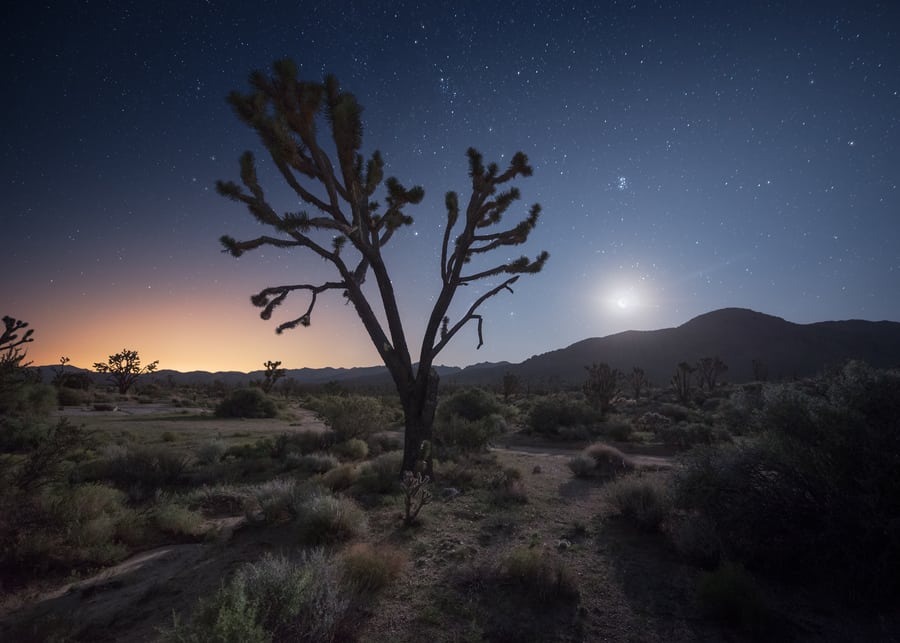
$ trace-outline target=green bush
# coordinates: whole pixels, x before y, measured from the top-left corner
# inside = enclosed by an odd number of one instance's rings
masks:
[[[802,580],[829,579],[857,597],[890,601],[900,595],[900,577],[888,570],[900,569],[900,480],[896,475],[900,461],[900,372],[876,371],[852,362],[839,371],[803,384],[767,388],[763,408],[758,413],[757,435],[739,445],[695,449],[676,473],[675,498],[680,508],[715,525],[718,541],[724,544],[727,556],[757,571]]]
[[[185,506],[177,503],[167,497],[162,497],[152,509],[152,518],[155,525],[159,530],[170,535],[195,537],[201,535],[203,532],[201,515]]]
[[[357,395],[329,395],[310,399],[310,406],[334,433],[336,442],[343,442],[353,438],[364,439],[376,432],[382,430],[386,422],[385,411],[380,401],[376,398]]]
[[[360,593],[373,593],[379,591],[388,585],[400,574],[407,562],[405,554],[401,551],[389,545],[381,545],[377,546],[367,543],[355,543],[349,547],[342,553],[340,558],[342,578],[345,584]]]
[[[248,490],[253,503],[247,507],[248,518],[256,522],[273,523],[281,523],[295,519],[297,515],[297,508],[310,493],[312,489],[309,485],[294,479],[278,478],[257,485]]]
[[[325,492],[313,492],[295,504],[296,522],[301,542],[308,545],[320,545],[346,541],[357,537],[365,533],[367,526],[366,514],[349,498],[335,496]]]
[[[235,390],[231,393],[216,406],[215,413],[216,417],[268,418],[276,417],[277,412],[276,404],[260,388],[247,388]]]
[[[343,491],[348,489],[359,479],[359,473],[356,467],[351,464],[342,464],[325,472],[320,479],[321,483],[327,488],[333,491]]]
[[[282,433],[276,438],[273,451],[273,457],[283,460],[291,453],[298,453],[302,455],[306,455],[329,448],[335,444],[335,434],[331,431],[304,430],[288,433]]]
[[[567,465],[576,478],[592,478],[596,477],[596,463],[593,458],[584,453],[580,453],[568,461]]]
[[[284,462],[288,468],[300,470],[309,473],[324,473],[338,466],[339,462],[335,457],[327,454],[314,454],[302,455],[290,452]]]
[[[503,406],[492,393],[480,388],[464,388],[455,391],[441,401],[436,414],[439,419],[447,419],[455,416],[471,422],[482,420],[502,413]]]
[[[661,528],[671,509],[671,503],[668,490],[658,477],[628,475],[615,480],[604,487],[603,494],[605,499],[615,513],[635,523],[643,529],[650,531],[656,531]]]
[[[110,480],[118,487],[127,491],[137,499],[142,499],[156,490],[177,484],[183,481],[191,459],[166,447],[157,446],[135,445],[120,449],[118,454],[109,459],[101,470],[100,477]]]
[[[262,560],[242,566],[228,583],[223,585],[213,597],[200,603],[189,623],[182,625],[176,622],[166,638],[181,641],[216,641],[224,643],[251,643],[267,641],[333,641],[344,623],[350,601],[335,569],[321,549],[305,553],[298,561],[282,556],[267,555]]]
[[[561,429],[575,429],[589,427],[600,420],[600,414],[582,400],[573,400],[563,397],[556,396],[538,400],[530,409],[527,420],[528,427],[531,431],[542,434],[558,435],[562,433]]]
[[[196,455],[197,459],[200,463],[205,465],[214,464],[220,461],[227,451],[227,447],[224,441],[220,438],[210,438],[199,446],[196,451]]]
[[[518,546],[501,559],[498,571],[500,579],[509,583],[538,603],[575,600],[579,594],[574,577],[566,565],[555,553],[536,548]]]
[[[368,456],[369,450],[368,444],[363,440],[356,438],[352,438],[346,441],[336,444],[332,447],[332,451],[339,457],[343,459],[355,461],[363,460]]]
[[[434,441],[440,453],[444,454],[466,452],[483,450],[487,448],[491,440],[499,434],[503,425],[503,419],[500,415],[489,416],[473,420],[457,415],[451,415],[436,419],[434,429]]]
[[[359,477],[354,489],[362,493],[379,494],[385,494],[399,491],[399,478],[403,455],[401,451],[391,451],[378,456],[361,466]]]

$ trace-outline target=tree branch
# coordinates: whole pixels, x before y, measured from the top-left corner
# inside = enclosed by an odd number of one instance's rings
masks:
[[[482,320],[481,316],[476,314],[477,309],[488,299],[495,296],[503,290],[507,290],[511,293],[513,292],[511,285],[519,279],[519,275],[515,275],[489,291],[477,299],[459,321],[453,326],[447,329],[442,335],[441,340],[432,348],[432,359],[436,357],[437,355],[463,326],[474,319],[478,319],[478,332],[479,342],[476,348],[480,348],[483,344],[482,327]]]

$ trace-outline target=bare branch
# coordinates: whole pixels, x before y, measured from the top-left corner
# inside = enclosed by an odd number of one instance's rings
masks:
[[[480,348],[483,344],[482,327],[482,321],[481,316],[476,314],[477,309],[487,300],[504,290],[514,293],[510,286],[518,280],[519,275],[515,275],[487,292],[477,299],[463,316],[456,324],[449,328],[445,328],[446,332],[442,332],[442,336],[440,340],[432,349],[432,358],[434,358],[463,326],[470,321],[474,319],[478,319],[478,330],[479,342],[477,348]]]
[[[281,324],[276,329],[276,333],[280,334],[285,330],[294,328],[299,325],[306,327],[310,325],[312,313],[316,303],[318,294],[327,290],[338,289],[346,289],[348,285],[344,282],[327,282],[319,285],[306,284],[286,285],[266,288],[251,297],[251,302],[254,306],[263,308],[259,316],[264,320],[269,320],[274,309],[283,303],[289,293],[299,290],[308,290],[311,295],[309,304],[305,312],[297,318]]]

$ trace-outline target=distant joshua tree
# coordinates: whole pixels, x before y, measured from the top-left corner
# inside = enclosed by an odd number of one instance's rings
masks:
[[[108,374],[108,381],[115,386],[120,394],[125,395],[141,374],[154,372],[158,365],[158,359],[142,368],[140,358],[137,351],[124,349],[119,353],[109,356],[107,363],[94,363],[93,367],[96,372]]]
[[[264,364],[265,369],[263,382],[260,384],[264,392],[269,393],[272,391],[277,381],[285,376],[287,370],[280,368],[282,361],[266,361]]]
[[[645,375],[645,371],[641,368],[634,366],[629,377],[629,381],[635,400],[639,400],[641,393],[647,385],[647,381]]]
[[[707,391],[711,392],[716,388],[718,377],[729,369],[727,365],[717,356],[713,357],[704,357],[699,360],[696,365],[700,388],[706,387]]]
[[[9,316],[3,316],[4,329],[0,335],[0,389],[10,388],[14,389],[21,385],[27,378],[27,368],[31,362],[24,362],[26,351],[22,347],[26,344],[32,342],[33,329],[28,329],[28,323]],[[21,330],[25,333],[20,336]]]
[[[587,367],[588,378],[583,386],[583,390],[590,405],[604,415],[609,411],[612,405],[612,401],[619,392],[619,386],[622,376],[621,372],[605,363],[595,364]]]
[[[250,298],[266,321],[291,293],[306,292],[310,301],[302,314],[277,326],[276,332],[309,325],[319,294],[338,291],[354,308],[394,382],[405,417],[403,471],[415,471],[422,453],[428,453],[423,474],[433,480],[431,445],[439,379],[433,365],[440,351],[470,322],[476,322],[479,347],[483,344],[481,306],[489,299],[511,288],[521,275],[540,272],[549,255],[543,251],[535,259],[511,257],[507,248],[525,243],[537,223],[540,207],[535,203],[522,221],[497,230],[506,211],[521,195],[509,182],[533,174],[525,153],[514,153],[506,170],[493,163],[485,165],[481,154],[471,147],[468,152],[471,195],[462,208],[456,192],[447,192],[440,250],[440,288],[424,321],[424,333],[418,354],[412,354],[395,293],[397,281],[390,276],[383,251],[398,230],[414,221],[403,209],[421,202],[425,192],[420,186],[405,188],[395,177],[384,179],[384,163],[378,150],[367,160],[361,154],[363,127],[362,108],[353,94],[341,90],[336,79],[328,75],[322,83],[299,80],[297,65],[288,59],[274,63],[272,76],[256,71],[250,76],[251,94],[232,92],[227,99],[240,119],[258,134],[271,160],[269,167],[277,171],[305,210],[278,213],[267,199],[258,178],[253,153],[245,152],[240,159],[241,185],[231,181],[217,183],[218,193],[245,206],[256,220],[269,227],[269,233],[243,242],[224,235],[220,240],[226,251],[236,257],[264,246],[301,249],[328,263],[335,277],[320,283],[294,283],[265,288]],[[458,318],[451,322],[449,309],[459,289],[485,279],[488,284],[461,309]],[[495,265],[485,262],[492,250],[503,258]],[[330,133],[330,145],[320,145],[319,131]],[[380,204],[375,198],[381,184],[385,187]],[[375,284],[364,284],[371,275]]]
[[[685,404],[689,403],[691,399],[692,384],[691,380],[694,372],[696,369],[687,362],[680,362],[675,374],[672,378],[671,383],[673,389],[679,401]]]
[[[752,372],[754,381],[765,382],[768,378],[768,367],[763,361],[756,359],[752,359]]]
[[[519,391],[521,382],[518,376],[511,372],[506,372],[503,377],[502,383],[502,387],[504,399],[504,402],[508,402],[510,397]]]

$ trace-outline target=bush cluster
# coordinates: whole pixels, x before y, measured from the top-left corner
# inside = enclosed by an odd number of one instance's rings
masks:
[[[344,442],[353,438],[365,439],[374,433],[383,429],[386,422],[385,410],[381,402],[376,398],[359,395],[326,395],[309,399],[309,405],[328,426],[335,436],[335,442]]]
[[[216,406],[215,413],[216,417],[249,418],[271,418],[276,416],[277,410],[275,402],[266,395],[261,389],[255,387],[235,390],[228,395]]]
[[[579,439],[588,433],[587,429],[601,419],[599,413],[582,400],[574,401],[562,396],[554,396],[539,400],[532,406],[527,419],[527,425],[530,430],[536,433],[555,436],[563,436],[570,435]],[[584,432],[572,431],[574,429],[584,429]]]

